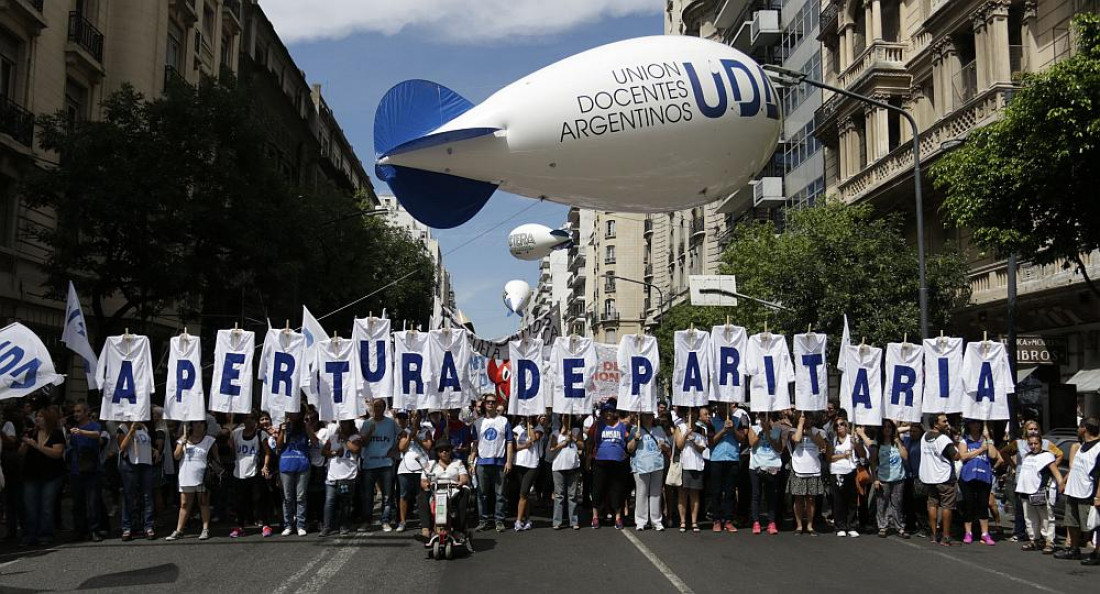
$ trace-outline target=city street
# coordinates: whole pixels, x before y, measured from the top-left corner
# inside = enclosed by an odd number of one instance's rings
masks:
[[[218,530],[218,537],[202,543],[194,535],[180,542],[146,541],[71,544],[27,553],[8,549],[0,557],[0,592],[7,594],[73,591],[137,591],[254,592],[485,592],[487,587],[519,590],[589,592],[605,587],[620,592],[721,592],[744,588],[770,592],[797,589],[832,592],[877,586],[896,592],[925,592],[936,583],[952,591],[985,592],[1020,590],[1074,593],[1096,588],[1097,570],[1071,562],[1019,551],[1016,543],[1003,542],[994,548],[972,545],[944,549],[919,540],[880,539],[868,534],[856,540],[825,535],[815,538],[784,532],[777,536],[753,536],[746,530],[733,534],[617,531],[611,528],[551,531],[543,520],[532,533],[478,533],[475,555],[456,554],[454,561],[427,560],[421,545],[409,534],[374,532],[353,537],[322,540],[313,534],[305,538],[275,536],[263,541],[256,533],[234,542]]]

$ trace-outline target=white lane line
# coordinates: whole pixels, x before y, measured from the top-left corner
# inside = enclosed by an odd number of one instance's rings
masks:
[[[294,588],[295,583],[305,577],[312,569],[312,568],[326,556],[330,554],[330,550],[325,549],[303,566],[295,573],[281,583],[279,587],[273,590],[271,594],[283,594]]]
[[[621,531],[631,542],[650,562],[661,574],[665,576],[677,591],[682,594],[694,594],[693,590],[676,574],[662,561],[657,556],[657,555],[628,530]]]
[[[10,566],[23,560],[22,558],[17,558],[17,559],[3,563],[0,563],[0,569]]]
[[[337,552],[322,566],[318,569],[314,577],[296,591],[300,594],[314,594],[320,591],[359,550],[356,544],[362,543],[366,539],[354,538]]]
[[[1067,594],[1062,591],[1054,589],[1044,585],[1021,578],[1016,577],[976,563],[950,555],[944,552],[935,550],[929,550],[917,544],[901,540],[893,539],[889,540],[915,549],[922,550],[929,553],[974,569],[1000,577],[1028,587],[1054,594]]]

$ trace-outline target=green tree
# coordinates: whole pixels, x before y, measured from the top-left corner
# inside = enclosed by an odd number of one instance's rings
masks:
[[[971,132],[965,145],[941,158],[931,171],[936,186],[945,192],[944,212],[953,223],[972,230],[975,242],[1002,257],[1016,252],[1021,258],[1047,264],[1060,259],[1075,266],[1098,296],[1100,289],[1088,276],[1080,255],[1100,248],[1100,200],[1096,199],[1100,181],[1100,15],[1084,13],[1074,19],[1078,53],[1040,73],[1026,75],[1000,120]]]
[[[319,314],[375,291],[406,271],[417,271],[411,277],[346,311],[326,325],[348,329],[352,314],[380,311],[385,300],[405,318],[425,324],[430,316],[435,270],[423,244],[380,219],[357,215],[371,204],[367,199],[322,183],[306,188],[292,187],[266,158],[266,129],[248,88],[206,80],[197,87],[171,83],[164,97],[149,101],[128,85],[105,100],[102,120],[73,122],[61,114],[39,118],[41,145],[62,155],[59,165],[30,175],[21,188],[28,206],[56,212],[57,226],[31,230],[50,250],[46,261],[47,287],[54,296],[62,296],[68,279],[75,280],[90,301],[99,334],[118,332],[125,319],[148,320],[171,306],[185,322],[200,319],[207,334],[234,321],[268,318],[278,325],[283,318],[298,323],[302,302]]]
[[[771,332],[791,335],[812,329],[840,338],[844,314],[848,315],[853,340],[879,344],[919,337],[918,270],[916,247],[908,244],[901,232],[901,219],[896,216],[876,218],[868,206],[829,202],[819,207],[788,211],[785,229],[781,234],[772,222],[742,224],[735,229],[720,272],[737,276],[739,293],[780,304],[787,309],[777,311],[744,299],[734,308],[678,306],[663,317],[656,333],[660,342],[663,378],[670,377],[673,359],[672,333],[692,325],[703,330],[725,322],[727,314],[733,324],[745,326],[750,332],[763,331],[765,323]],[[965,262],[950,250],[927,259],[931,326],[947,328],[952,311],[968,302],[969,292]]]

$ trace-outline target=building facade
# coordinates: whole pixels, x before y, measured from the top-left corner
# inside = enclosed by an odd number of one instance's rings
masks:
[[[538,285],[533,288],[535,294],[530,305],[524,314],[523,325],[528,325],[534,320],[549,312],[556,306],[559,312],[559,333],[564,333],[568,311],[568,302],[570,293],[568,283],[569,249],[557,249],[541,259],[539,263],[539,278]]]
[[[35,240],[35,229],[55,225],[54,213],[21,205],[15,188],[31,168],[56,165],[59,156],[41,149],[35,138],[35,115],[63,112],[75,120],[99,119],[101,100],[128,83],[147,98],[159,97],[173,81],[195,85],[203,78],[258,76],[257,62],[281,72],[281,78],[264,74],[268,81],[280,80],[280,93],[261,91],[262,108],[273,118],[269,152],[290,179],[310,184],[327,183],[357,193],[370,203],[377,204],[368,176],[317,87],[310,87],[255,0],[0,0],[0,314],[5,322],[18,320],[34,330],[44,340],[61,373],[68,373],[68,381],[60,389],[69,397],[82,397],[86,391],[82,369],[59,340],[64,324],[65,303],[46,297],[41,267],[48,255],[47,248]],[[154,320],[153,326],[165,332],[174,331],[176,322],[166,318]]]
[[[1094,0],[823,0],[820,20],[824,81],[902,107],[916,119],[924,168],[967,137],[969,131],[998,120],[1025,73],[1039,72],[1073,53],[1070,19],[1079,11],[1100,9]],[[846,203],[869,203],[879,212],[901,212],[909,222],[908,235],[915,236],[912,132],[896,114],[827,92],[816,114],[815,132],[825,148],[827,194]],[[1018,362],[1023,390],[1050,391],[1081,369],[1100,368],[1100,302],[1090,294],[1078,269],[1058,263],[1042,267],[1021,261],[1017,269],[1018,315],[1016,326],[1022,340],[1047,343],[1046,361],[1029,360],[1035,350],[1021,347]],[[968,230],[951,227],[940,215],[943,198],[923,179],[925,236],[932,252],[957,245],[969,259],[972,296],[971,304],[955,314],[956,330],[970,338],[1007,332],[1007,266],[970,243]],[[1100,275],[1100,253],[1082,255],[1089,276]]]

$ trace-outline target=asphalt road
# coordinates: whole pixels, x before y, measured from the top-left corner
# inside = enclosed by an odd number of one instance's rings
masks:
[[[814,538],[787,534],[751,536],[746,529],[736,534],[617,531],[611,528],[553,531],[542,520],[531,533],[478,533],[473,555],[460,554],[452,561],[430,561],[411,534],[373,532],[346,538],[327,539],[252,535],[231,541],[221,529],[213,539],[201,543],[193,536],[180,542],[107,540],[101,543],[74,543],[43,550],[4,549],[0,554],[0,592],[7,594],[74,591],[146,592],[226,592],[280,594],[295,592],[479,592],[505,588],[513,591],[586,593],[605,588],[620,592],[727,592],[746,588],[760,592],[788,591],[792,588],[818,592],[847,591],[877,587],[885,591],[927,593],[930,585],[954,592],[1039,591],[1073,593],[1093,592],[1100,581],[1100,569],[1020,551],[1014,542],[992,547],[973,545],[944,549],[923,541],[875,538],[843,539],[828,534]]]

